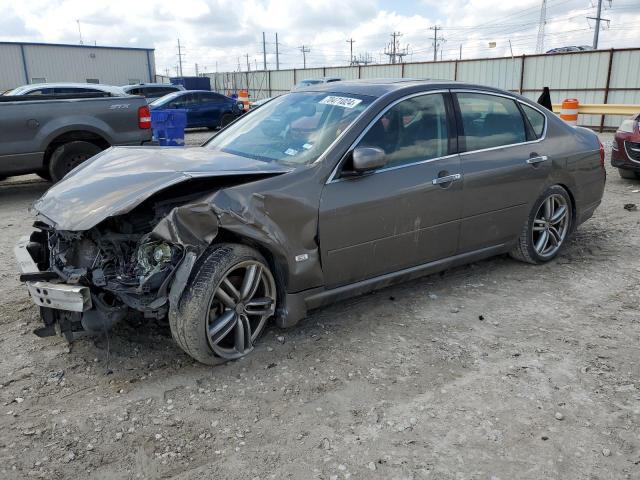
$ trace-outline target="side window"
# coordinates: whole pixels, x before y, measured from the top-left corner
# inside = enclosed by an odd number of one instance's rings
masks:
[[[39,89],[33,90],[27,93],[26,95],[53,95],[54,91],[53,92],[53,88],[43,88]]]
[[[514,100],[507,98],[493,95],[476,93],[457,93],[457,97],[462,118],[463,138],[466,143],[466,151],[476,150],[509,145],[526,141],[526,132],[523,118]]]
[[[448,136],[447,117],[444,98],[441,94],[426,94],[402,101],[389,109],[370,128],[357,146],[375,147],[380,148],[387,154],[388,161],[387,166],[396,166],[443,156],[448,153]]]
[[[131,95],[141,95],[142,93],[142,89],[140,88],[130,88],[127,93]]]
[[[545,116],[541,113],[535,109],[524,104],[521,104],[523,110],[535,134],[536,138],[540,138],[543,134],[545,123]]]

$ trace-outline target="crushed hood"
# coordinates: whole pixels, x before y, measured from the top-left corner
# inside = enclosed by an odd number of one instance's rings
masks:
[[[166,188],[192,178],[240,175],[271,175],[289,172],[291,168],[272,162],[266,162],[199,147],[188,148],[156,147],[115,147],[102,152],[75,169],[61,181],[49,189],[33,206],[33,210],[59,230],[81,231],[90,229],[107,218],[126,213],[154,194]]]

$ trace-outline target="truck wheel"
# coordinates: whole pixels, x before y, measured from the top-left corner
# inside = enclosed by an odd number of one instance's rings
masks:
[[[208,249],[185,287],[184,293],[177,308],[171,310],[169,321],[173,337],[181,348],[197,361],[211,365],[240,358],[251,352],[257,339],[264,329],[267,321],[275,312],[277,295],[275,280],[266,261],[256,250],[242,244],[221,244]]]
[[[548,188],[535,202],[521,233],[516,246],[509,254],[514,258],[521,261],[536,264],[546,263],[556,257],[571,232],[573,219],[572,202],[566,190],[557,184]]]
[[[619,168],[618,172],[621,178],[626,179],[636,179],[640,178],[640,174],[632,170],[623,169]]]
[[[51,155],[49,162],[49,172],[51,179],[54,183],[62,179],[66,174],[86,160],[103,150],[95,144],[84,141],[72,141],[56,148]]]

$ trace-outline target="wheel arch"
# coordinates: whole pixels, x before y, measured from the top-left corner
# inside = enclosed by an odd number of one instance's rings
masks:
[[[111,146],[108,140],[99,134],[88,130],[72,130],[60,134],[51,139],[46,148],[43,157],[43,167],[47,170],[52,154],[57,148],[65,144],[75,141],[84,141],[91,143],[104,150]]]
[[[264,257],[273,273],[277,290],[278,302],[281,306],[286,298],[288,271],[288,267],[285,260],[278,255],[267,245],[252,238],[246,237],[226,229],[221,226],[211,246],[221,243],[238,243],[255,249]]]
[[[572,216],[571,223],[571,232],[575,231],[577,227],[576,223],[577,219],[577,208],[575,196],[570,187],[567,183],[559,182],[555,184],[563,188],[567,193],[570,199],[571,203]]]

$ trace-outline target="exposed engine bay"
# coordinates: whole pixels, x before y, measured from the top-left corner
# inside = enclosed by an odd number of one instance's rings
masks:
[[[38,229],[32,233],[27,249],[41,272],[37,277],[72,285],[80,285],[90,288],[92,308],[81,313],[42,312],[45,325],[55,322],[62,323],[61,328],[69,340],[80,332],[99,332],[110,328],[132,310],[140,312],[146,318],[165,318],[168,312],[168,294],[176,269],[185,258],[186,247],[155,238],[153,228],[176,207],[192,202],[203,196],[211,193],[211,182],[205,182],[195,181],[171,188],[151,198],[127,214],[108,218],[88,231],[72,231],[58,230],[41,220],[37,221],[34,226]],[[59,318],[47,318],[50,314]]]

